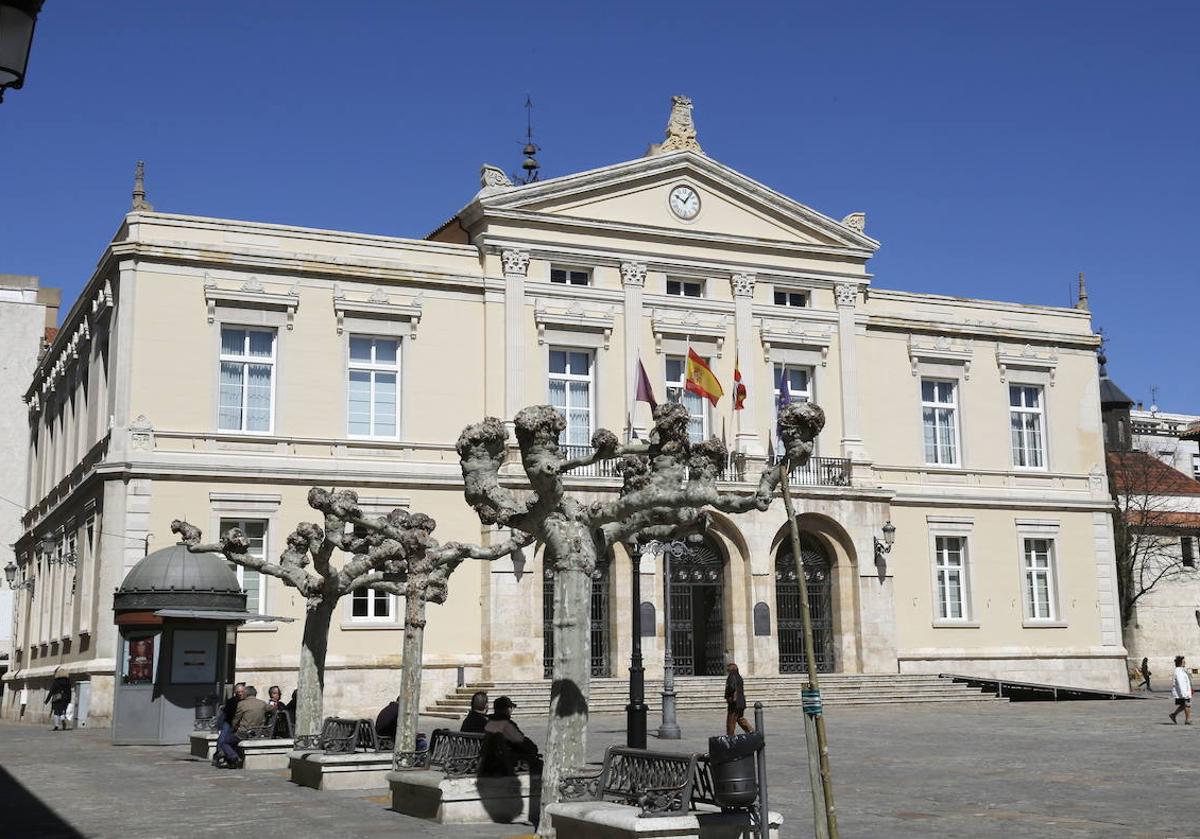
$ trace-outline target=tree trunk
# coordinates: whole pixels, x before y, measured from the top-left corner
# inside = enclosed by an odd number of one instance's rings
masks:
[[[423,597],[410,594],[405,599],[405,627],[403,649],[401,690],[398,699],[398,716],[393,761],[396,766],[411,765],[410,753],[415,750],[417,729],[419,721],[419,705],[421,690],[426,601]]]
[[[298,676],[295,733],[296,737],[319,734],[323,720],[323,695],[328,637],[331,618],[337,603],[337,598],[323,599],[308,607],[305,620]]]
[[[564,776],[577,773],[585,763],[591,659],[590,643],[591,569],[595,567],[596,547],[585,527],[571,542],[572,555],[566,568],[550,553],[558,540],[548,541],[546,559],[554,565],[554,611],[553,632],[554,654],[549,723],[543,772],[542,807],[538,836],[551,838],[554,834],[546,816],[546,807],[558,800],[558,784]]]

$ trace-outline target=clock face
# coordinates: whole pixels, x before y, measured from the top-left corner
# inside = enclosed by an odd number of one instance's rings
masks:
[[[692,220],[698,215],[700,208],[700,199],[695,190],[688,186],[682,185],[674,188],[671,192],[669,198],[669,205],[673,213],[682,220]]]

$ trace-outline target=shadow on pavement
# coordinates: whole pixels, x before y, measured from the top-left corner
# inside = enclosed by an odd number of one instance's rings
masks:
[[[3,834],[9,836],[35,836],[47,839],[74,839],[84,836],[62,819],[40,798],[28,790],[0,766],[0,810],[3,814]],[[57,795],[71,795],[70,790],[58,789],[52,792]]]

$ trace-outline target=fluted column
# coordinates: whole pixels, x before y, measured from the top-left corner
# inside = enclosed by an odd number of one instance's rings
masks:
[[[841,400],[842,435],[841,444],[842,456],[857,461],[869,460],[862,438],[860,426],[859,391],[856,356],[855,311],[859,288],[853,283],[840,283],[835,286],[835,297],[838,316],[838,333]]]
[[[510,428],[517,412],[521,409],[524,396],[524,337],[522,333],[524,308],[524,285],[530,258],[529,251],[509,248],[501,253],[505,282],[505,339],[506,343],[505,362],[506,366],[505,387],[505,421]]]
[[[752,457],[762,456],[765,452],[759,432],[756,407],[760,398],[755,381],[758,366],[753,344],[753,320],[752,315],[753,297],[756,280],[755,274],[739,273],[731,276],[731,284],[735,305],[735,336],[738,365],[747,394],[743,410],[734,412],[736,417],[736,450]],[[736,393],[731,380],[730,397],[736,400]]]
[[[644,263],[634,262],[623,262],[621,266],[621,275],[624,292],[624,339],[626,379],[625,384],[625,403],[629,424],[643,440],[646,435],[646,425],[637,421],[634,399],[636,394],[637,374],[637,365],[640,355],[642,327],[643,295],[647,267]]]

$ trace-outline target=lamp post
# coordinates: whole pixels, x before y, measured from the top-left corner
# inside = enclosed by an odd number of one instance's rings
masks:
[[[32,591],[34,587],[34,578],[29,578],[19,583],[15,582],[19,568],[11,559],[4,567],[4,574],[7,582],[10,589],[17,590],[28,590]]]
[[[629,672],[629,702],[626,707],[627,719],[627,747],[645,749],[647,745],[647,718],[648,708],[645,703],[644,690],[644,670],[641,644],[642,628],[641,613],[640,570],[641,548],[635,543],[631,543],[628,547],[632,568],[632,642]]]
[[[658,732],[659,739],[680,739],[682,735],[676,717],[676,699],[674,687],[674,672],[672,642],[671,596],[671,557],[680,558],[688,549],[687,545],[679,540],[665,543],[656,540],[649,543],[646,548],[647,552],[663,556],[664,604],[664,676],[662,696],[662,719]]]
[[[23,86],[37,17],[45,0],[0,0],[0,103],[7,88],[19,89]]]

